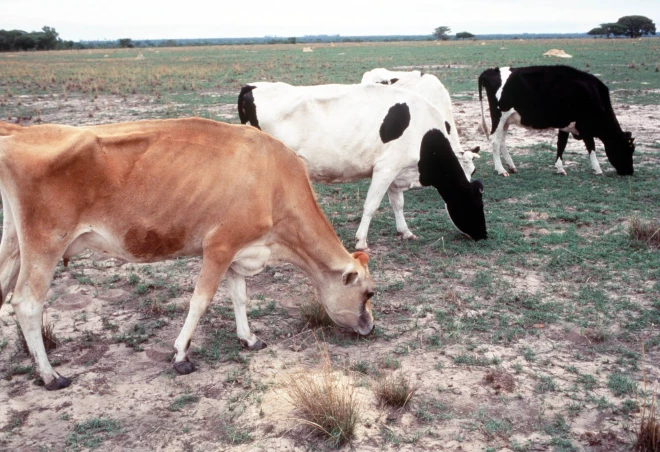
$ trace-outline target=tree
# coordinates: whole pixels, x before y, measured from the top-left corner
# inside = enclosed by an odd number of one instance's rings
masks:
[[[631,16],[625,16],[618,19],[617,23],[623,27],[625,27],[625,31],[623,34],[631,38],[635,38],[651,34],[656,35],[656,26],[652,20],[644,16],[633,15]]]
[[[37,47],[40,50],[54,50],[58,45],[59,41],[59,33],[57,33],[55,29],[48,26],[44,26],[41,32],[33,33],[36,37]]]
[[[123,38],[118,40],[119,46],[122,48],[134,48],[135,46],[131,38]]]
[[[600,26],[604,32],[604,35],[609,38],[610,35],[615,36],[623,36],[626,31],[626,27],[618,23],[605,23]]]
[[[459,39],[472,39],[476,36],[468,32],[458,32],[460,33],[456,33],[456,38]]]
[[[601,36],[606,35],[606,34],[605,30],[601,27],[596,27],[589,31],[587,34],[593,36]]]
[[[449,38],[449,34],[451,31],[450,27],[444,26],[439,26],[441,27],[438,27],[434,30],[433,35],[437,38],[435,39],[448,40]]]

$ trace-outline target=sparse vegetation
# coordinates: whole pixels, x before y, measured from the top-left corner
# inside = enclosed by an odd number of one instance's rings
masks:
[[[411,383],[410,378],[405,376],[400,370],[399,372],[392,372],[379,378],[375,383],[374,392],[380,403],[397,408],[402,408],[406,406],[418,389],[418,386]]]
[[[453,441],[467,450],[479,442],[487,450],[631,450],[635,445],[625,426],[638,424],[651,393],[641,389],[642,357],[638,350],[643,342],[655,367],[660,353],[660,257],[653,233],[635,238],[631,218],[652,229],[660,217],[660,167],[657,110],[660,100],[657,40],[594,39],[525,41],[438,41],[410,43],[318,45],[310,55],[293,45],[141,48],[144,59],[136,60],[136,49],[106,49],[81,52],[27,52],[1,55],[0,118],[27,123],[40,115],[43,123],[86,124],[194,115],[236,123],[236,92],[249,80],[279,80],[294,84],[357,83],[366,68],[417,69],[437,75],[450,92],[461,137],[483,148],[474,178],[483,180],[489,239],[475,244],[455,231],[435,190],[426,189],[406,191],[405,213],[417,240],[400,242],[392,231],[393,217],[386,200],[372,220],[370,266],[378,290],[373,302],[376,330],[363,338],[321,322],[333,362],[336,382],[355,378],[355,398],[366,399],[360,419],[365,435],[353,440],[353,448],[432,450]],[[166,447],[165,425],[132,408],[139,404],[162,413],[190,386],[191,394],[210,400],[223,416],[192,423],[184,413],[202,412],[193,403],[182,406],[183,424],[174,428],[182,448],[230,448],[252,441],[257,448],[276,440],[285,446],[324,450],[317,435],[298,435],[299,410],[273,417],[273,406],[283,392],[281,376],[301,366],[310,376],[315,331],[305,328],[297,309],[313,299],[304,276],[292,268],[273,267],[248,280],[250,327],[269,347],[256,353],[245,350],[236,340],[234,313],[223,283],[193,337],[189,354],[199,368],[193,376],[176,376],[164,357],[184,321],[200,262],[186,257],[161,264],[121,264],[86,253],[57,269],[46,311],[59,345],[50,358],[56,370],[104,401],[119,391],[129,391],[125,402],[114,398],[112,416],[121,420],[122,435],[108,435],[102,448],[140,447],[138,434],[154,447]],[[488,144],[477,130],[476,76],[487,66],[551,64],[542,54],[555,46],[575,56],[562,62],[594,73],[610,87],[615,112],[636,138],[635,177],[616,177],[597,141],[597,154],[606,176],[593,177],[581,143],[571,141],[565,154],[568,177],[554,177],[555,136],[539,134],[532,143],[508,142],[520,171],[506,180],[493,174]],[[0,311],[0,391],[9,396],[10,408],[39,398],[31,358],[22,352],[9,302]],[[320,203],[345,246],[351,251],[369,182],[314,186]],[[419,388],[402,409],[376,406],[376,386],[382,377],[408,375],[418,375]],[[51,448],[75,449],[66,443],[80,414],[57,403],[44,407],[53,427],[38,433]],[[20,417],[7,418],[13,428],[0,434],[0,449],[21,450],[39,427],[36,416],[19,425]],[[579,427],[602,417],[606,431],[597,438],[581,437]],[[73,294],[95,302],[90,308],[65,310],[61,300]],[[106,414],[100,402],[88,416],[100,419]],[[466,410],[462,400],[469,394],[474,407]]]
[[[80,450],[84,448],[93,449],[100,447],[106,440],[122,432],[120,421],[108,418],[93,418],[84,422],[75,424],[72,433],[67,436],[66,441],[66,446],[71,450]]]

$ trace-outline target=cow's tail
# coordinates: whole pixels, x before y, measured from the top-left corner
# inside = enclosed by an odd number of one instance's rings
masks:
[[[481,74],[478,80],[479,98],[481,109],[481,116],[482,122],[481,126],[485,135],[486,135],[487,139],[489,135],[488,132],[488,127],[486,122],[484,109],[482,92],[484,81],[483,74]]]
[[[242,87],[238,97],[238,103],[237,103],[239,118],[242,124],[247,124],[248,122],[253,126],[260,130],[256,114],[256,106],[252,92],[256,87],[254,86],[246,85]]]

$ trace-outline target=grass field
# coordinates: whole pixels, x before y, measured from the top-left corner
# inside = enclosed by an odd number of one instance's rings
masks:
[[[180,329],[200,264],[193,258],[148,265],[123,264],[89,252],[58,269],[47,303],[47,323],[52,323],[60,346],[49,355],[64,375],[75,377],[72,387],[52,395],[34,384],[32,363],[22,349],[10,305],[0,312],[0,403],[0,449],[78,450],[86,448],[150,450],[160,446],[181,450],[323,450],[332,446],[300,425],[299,412],[291,408],[284,383],[296,372],[327,372],[326,348],[337,377],[352,382],[361,413],[352,445],[357,450],[595,451],[632,450],[642,410],[658,392],[660,373],[660,252],[652,240],[634,240],[629,232],[632,218],[660,229],[660,40],[598,40],[356,44],[323,45],[306,54],[296,45],[177,48],[0,54],[0,117],[76,125],[192,115],[238,123],[234,100],[243,82],[274,79],[295,84],[357,83],[364,71],[377,67],[420,69],[437,75],[451,92],[462,140],[483,146],[475,177],[483,180],[489,239],[476,243],[462,237],[451,225],[438,194],[430,188],[406,192],[406,218],[418,241],[398,241],[391,211],[385,200],[372,223],[369,237],[371,270],[378,291],[374,298],[375,334],[363,339],[331,326],[310,327],[311,286],[295,267],[273,267],[248,280],[251,327],[270,347],[251,354],[236,343],[232,308],[223,285],[193,338],[194,357],[200,370],[186,377],[175,377],[169,367],[170,347]],[[494,173],[488,142],[477,131],[476,77],[485,67],[558,63],[541,55],[550,48],[562,48],[574,58],[558,61],[598,75],[611,89],[614,107],[624,128],[636,136],[635,176],[618,177],[597,144],[605,176],[593,176],[583,149],[574,142],[566,152],[568,177],[554,175],[554,133],[529,135],[512,130],[512,155],[520,172],[504,179]],[[369,181],[316,188],[319,201],[346,247],[351,251]],[[375,393],[387,375],[403,379],[417,389],[402,409],[389,407]]]

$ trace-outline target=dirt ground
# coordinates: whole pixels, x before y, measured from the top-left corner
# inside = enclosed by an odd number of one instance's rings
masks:
[[[121,427],[97,434],[99,450],[189,450],[284,451],[311,450],[322,445],[303,428],[281,385],[283,375],[302,369],[312,373],[319,365],[318,341],[313,330],[302,328],[299,307],[313,297],[312,287],[297,268],[286,266],[269,269],[247,281],[252,311],[267,313],[249,317],[252,328],[269,347],[257,353],[239,350],[234,336],[235,326],[225,284],[215,296],[213,305],[226,310],[210,310],[194,335],[191,350],[209,346],[204,342],[217,331],[224,331],[232,358],[205,360],[192,354],[199,370],[187,376],[176,376],[170,365],[172,345],[184,321],[189,297],[201,265],[197,258],[146,265],[127,264],[89,252],[58,269],[46,305],[46,322],[54,324],[54,333],[63,343],[48,355],[61,374],[74,380],[68,389],[50,393],[38,385],[29,371],[15,371],[32,363],[21,350],[12,309],[8,303],[0,311],[0,371],[5,377],[0,380],[0,450],[75,450],[89,445],[74,427],[92,419],[116,419]],[[375,338],[360,340],[347,332],[333,332],[335,340],[326,346],[337,366],[338,377],[355,379],[363,413],[352,448],[362,451],[393,450],[501,451],[524,450],[552,450],[552,446],[516,450],[522,444],[546,444],[551,435],[539,426],[574,402],[561,390],[539,397],[532,376],[540,362],[550,362],[549,370],[560,387],[572,384],[575,378],[563,366],[595,340],[583,331],[567,331],[560,325],[539,325],[539,334],[506,346],[486,344],[485,356],[503,361],[497,368],[455,365],[462,344],[433,348],[412,346],[415,342],[426,343],[438,328],[436,318],[430,313],[417,319],[419,328],[388,342]],[[167,107],[141,95],[128,99],[101,95],[96,102],[100,109],[73,99],[65,102],[60,111],[42,115],[44,121],[77,125],[113,122],[163,116]],[[388,358],[397,347],[410,347],[409,353],[396,356],[401,368],[419,388],[410,407],[401,411],[380,407],[370,388],[373,376],[342,371],[358,361],[376,363]],[[571,420],[568,435],[584,450],[605,451],[627,450],[636,426],[635,419],[590,409],[581,411]],[[660,144],[660,111],[656,106],[614,105],[624,130],[632,130],[638,142]],[[454,114],[466,150],[479,145],[485,153],[476,164],[493,168],[489,146],[479,129],[480,109],[477,99],[455,101]],[[556,131],[534,132],[514,127],[507,138],[514,162],[524,146],[541,142],[555,145]],[[373,276],[378,288],[413,277],[408,269],[392,265]],[[580,373],[598,376],[600,368],[617,357],[602,352],[576,364]],[[532,271],[514,281],[514,286],[531,293],[552,282]],[[406,316],[400,294],[388,292],[379,295],[382,309]],[[588,159],[582,143],[570,139],[565,166],[570,173],[577,159]],[[209,113],[213,118],[236,121],[235,106],[226,104]],[[138,275],[141,281],[163,281],[163,286],[147,287],[146,295],[140,295],[131,275]],[[154,291],[163,291],[172,286],[171,296],[148,305]],[[535,351],[538,364],[525,361],[519,351],[527,348]],[[611,395],[603,383],[593,390],[594,399]],[[657,379],[660,375],[659,363],[649,363],[648,376]],[[134,348],[129,346],[131,334],[148,339]],[[477,313],[459,306],[460,315],[467,318]],[[372,251],[374,260],[389,250],[377,248]],[[190,404],[181,402],[186,394],[196,397]],[[517,372],[516,364],[525,366],[526,372]],[[428,423],[419,412],[430,412]],[[139,332],[135,325],[147,325]],[[548,153],[549,165],[555,159]]]

